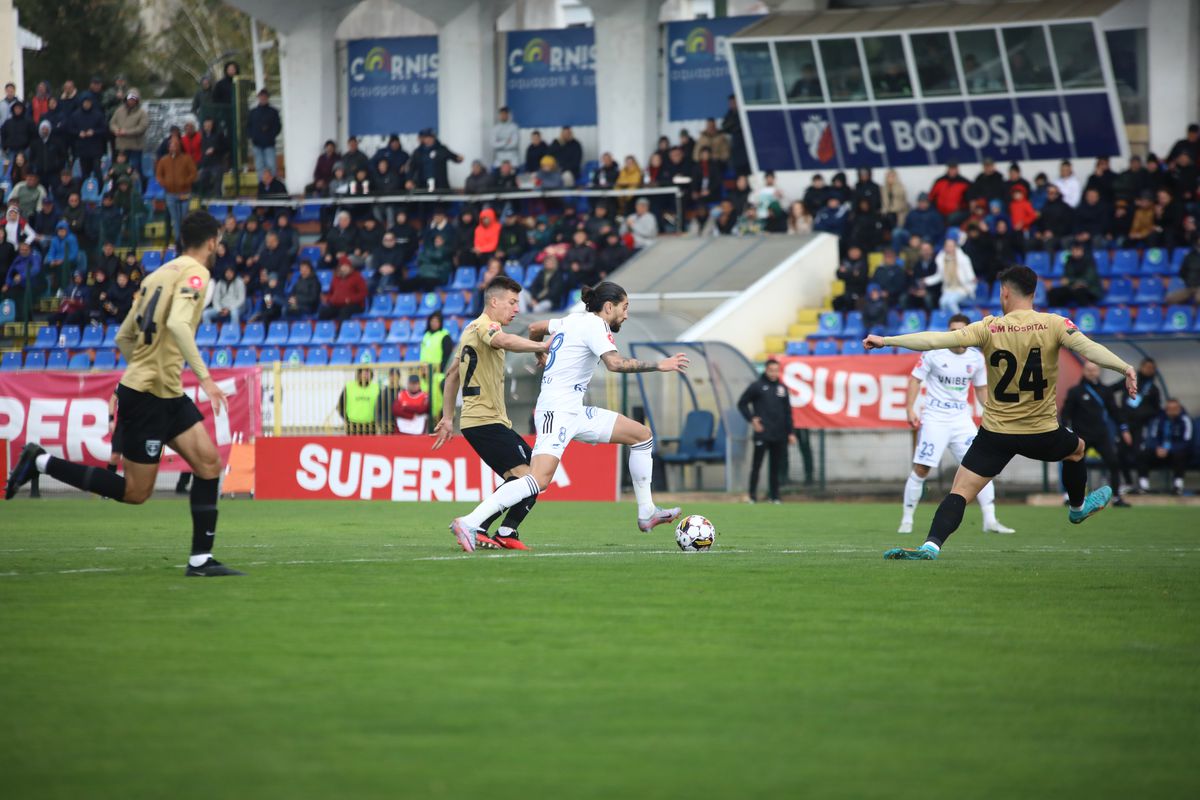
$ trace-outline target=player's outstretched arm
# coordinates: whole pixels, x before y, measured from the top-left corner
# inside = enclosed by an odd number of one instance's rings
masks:
[[[865,349],[869,350],[889,346],[894,346],[917,351],[925,351],[958,347],[980,346],[987,340],[988,334],[986,326],[981,322],[977,322],[963,328],[952,331],[931,331],[894,336],[869,335],[863,341]]]
[[[690,364],[687,356],[681,353],[658,362],[649,362],[631,358],[624,358],[615,351],[609,351],[600,358],[610,372],[619,373],[674,372],[685,372]]]
[[[535,340],[502,331],[500,331],[490,338],[489,345],[494,348],[516,353],[545,353],[548,349],[548,344],[541,340]]]
[[[459,359],[455,356],[449,364],[446,371],[443,392],[443,405],[441,417],[436,425],[433,434],[435,439],[432,449],[437,450],[454,437],[454,416],[460,381]]]
[[[1137,393],[1137,374],[1134,368],[1125,362],[1105,346],[1091,340],[1078,330],[1069,328],[1064,330],[1064,334],[1060,340],[1061,345],[1099,366],[1124,374],[1127,391],[1130,397],[1135,397]]]
[[[529,339],[536,342],[540,342],[545,339],[549,332],[549,320],[535,322],[530,325],[528,335]]]

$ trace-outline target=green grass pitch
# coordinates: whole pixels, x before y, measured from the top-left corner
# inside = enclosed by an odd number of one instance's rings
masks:
[[[1200,514],[1183,508],[1113,509],[1075,528],[1060,509],[1001,507],[1016,536],[983,536],[975,507],[938,562],[883,562],[882,549],[923,537],[895,535],[900,503],[755,506],[699,503],[684,510],[711,516],[720,533],[712,553],[680,554],[668,528],[646,536],[635,531],[633,504],[540,504],[525,527],[531,554],[456,554],[445,525],[458,508],[424,504],[226,502],[222,508],[217,554],[249,578],[185,581],[181,572],[190,532],[186,503],[172,497],[134,509],[94,500],[18,500],[0,506],[0,795],[15,798],[840,798],[1187,797],[1200,793]],[[935,505],[920,508],[917,529],[927,524]]]

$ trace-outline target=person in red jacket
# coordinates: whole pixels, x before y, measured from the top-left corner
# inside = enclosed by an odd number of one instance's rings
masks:
[[[947,164],[947,172],[935,182],[929,193],[929,200],[946,219],[949,226],[957,226],[964,220],[966,212],[965,195],[971,184],[960,175],[957,162],[952,161]]]
[[[392,411],[397,434],[422,435],[427,433],[430,405],[429,394],[421,389],[420,376],[414,373],[408,376],[406,389],[398,394],[392,405]]]
[[[1014,186],[1011,190],[1011,199],[1009,205],[1009,214],[1014,230],[1025,233],[1031,230],[1038,216],[1038,212],[1029,201],[1025,190],[1019,186]]]
[[[354,269],[348,258],[343,258],[339,263],[329,291],[323,298],[324,302],[319,309],[318,316],[321,320],[335,319],[342,321],[364,311],[368,290],[367,284],[361,273]]]
[[[202,137],[196,127],[196,123],[192,119],[188,119],[184,124],[183,131],[180,136],[183,151],[190,156],[198,168],[202,159],[201,144]]]

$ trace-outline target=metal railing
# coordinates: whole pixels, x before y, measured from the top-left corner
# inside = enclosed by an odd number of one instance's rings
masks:
[[[430,384],[430,365],[422,362],[362,363],[333,366],[320,366],[276,362],[262,368],[262,434],[269,436],[319,436],[393,434],[399,432],[392,406],[396,395],[404,391],[409,375],[418,375],[423,389],[433,398],[434,392]],[[355,381],[361,370],[370,370],[370,380],[380,385],[372,422],[349,423],[343,415],[342,400],[347,385]],[[427,419],[426,431],[431,429]]]

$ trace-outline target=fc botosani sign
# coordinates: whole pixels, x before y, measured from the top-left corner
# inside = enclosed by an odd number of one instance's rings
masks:
[[[748,111],[747,116],[760,170],[809,170],[935,165],[950,161],[977,162],[986,157],[1008,160],[1048,159],[1107,156],[1122,152],[1107,93],[1100,92],[983,100],[797,108]]]

